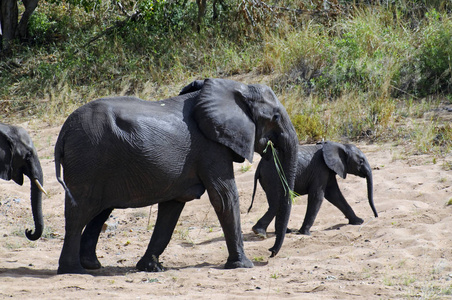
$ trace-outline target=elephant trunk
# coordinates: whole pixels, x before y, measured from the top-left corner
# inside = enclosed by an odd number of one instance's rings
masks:
[[[275,221],[275,230],[276,236],[275,243],[272,248],[268,249],[271,251],[271,257],[276,256],[282,246],[285,236],[290,215],[292,203],[291,190],[293,192],[296,173],[297,159],[297,148],[298,140],[295,133],[294,138],[288,140],[284,146],[279,149],[284,149],[279,157],[283,171],[287,181],[287,186],[283,188],[283,184],[280,185],[279,198],[280,198],[278,202],[279,206],[277,210]]]
[[[24,232],[29,240],[36,240],[40,238],[42,234],[44,226],[43,216],[42,211],[42,193],[46,191],[42,188],[43,182],[43,177],[42,172],[43,171],[39,170],[38,175],[34,178],[30,178],[31,184],[31,204],[35,227],[35,231],[29,230],[28,229]]]
[[[367,184],[367,190],[369,203],[371,208],[373,212],[375,217],[378,217],[378,214],[374,205],[373,196],[373,180],[371,170],[369,170],[366,176]]]

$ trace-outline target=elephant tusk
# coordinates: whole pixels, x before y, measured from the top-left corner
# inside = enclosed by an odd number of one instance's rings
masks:
[[[44,193],[47,197],[48,195],[46,191],[37,179],[34,179],[33,181],[40,191]]]

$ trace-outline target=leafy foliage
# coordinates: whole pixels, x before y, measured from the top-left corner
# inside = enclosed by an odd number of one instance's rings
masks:
[[[439,94],[447,95],[452,92],[452,72],[450,60],[452,53],[452,6],[449,1],[406,0],[402,1],[328,1],[314,0],[276,1],[226,0],[208,1],[205,15],[198,24],[198,8],[195,1],[183,0],[102,1],[98,0],[42,0],[30,21],[29,32],[33,38],[30,44],[16,45],[16,57],[0,60],[0,98],[11,100],[0,104],[1,111],[34,114],[64,114],[66,110],[97,97],[114,94],[137,95],[144,98],[166,97],[171,96],[188,81],[198,78],[231,76],[248,73],[263,75],[285,103],[301,141],[344,138],[367,138],[376,139],[391,134],[409,135],[394,131],[392,126],[406,116],[423,117],[421,98]],[[449,148],[447,127],[443,133],[430,130],[428,145]],[[406,113],[415,106],[420,110],[415,113]]]
[[[443,91],[448,92],[452,92],[452,65],[451,61],[452,57],[452,18],[446,15],[440,15],[435,10],[426,14],[427,18],[426,22],[427,26],[423,31],[421,36],[423,43],[419,46],[419,50],[415,58],[414,67],[424,76],[419,80],[417,89],[419,94],[424,95]]]
[[[93,11],[95,9],[99,6],[101,5],[102,1],[100,0],[49,0],[48,2],[53,4],[62,5],[67,4],[81,7],[87,12]]]
[[[31,15],[28,28],[30,35],[34,37],[35,40],[39,40],[40,42],[44,42],[52,28],[53,27],[55,26],[55,22],[50,20],[44,13],[40,12],[35,12],[35,13]]]

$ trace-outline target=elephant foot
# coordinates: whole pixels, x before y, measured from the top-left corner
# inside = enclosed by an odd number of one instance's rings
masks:
[[[350,218],[349,220],[349,224],[354,225],[360,225],[364,223],[364,220],[358,217],[353,217],[355,218]]]
[[[82,257],[80,258],[81,262],[81,265],[86,269],[99,269],[101,268],[101,264],[97,258],[98,257],[90,258],[86,257]]]
[[[236,260],[232,261],[228,260],[225,265],[225,269],[229,269],[244,268],[250,268],[254,267],[254,265],[250,259],[249,261],[249,259],[245,257],[240,260]]]
[[[262,238],[265,239],[267,238],[266,231],[265,229],[256,227],[256,225],[252,227],[252,231],[257,235]]]
[[[161,272],[165,271],[164,267],[163,266],[155,255],[152,255],[150,260],[148,257],[142,257],[139,261],[136,266],[137,269],[141,271],[152,272]]]
[[[309,229],[304,229],[302,228],[296,233],[300,234],[310,236],[311,234]]]
[[[81,265],[79,266],[67,266],[61,265],[58,267],[57,274],[88,274],[88,273]]]

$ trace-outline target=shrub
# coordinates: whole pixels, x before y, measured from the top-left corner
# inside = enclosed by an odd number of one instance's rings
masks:
[[[450,93],[452,89],[452,17],[446,14],[440,14],[434,10],[426,13],[426,19],[422,22],[426,25],[421,27],[418,33],[413,33],[413,50],[404,61],[400,68],[399,76],[394,77],[394,81],[398,82],[400,89],[408,93],[422,97],[428,95],[438,93]]]
[[[323,139],[326,134],[324,126],[320,115],[310,115],[298,114],[291,117],[291,119],[300,141],[305,141],[309,143],[315,142]]]
[[[47,39],[52,27],[54,27],[56,23],[56,22],[50,20],[45,13],[38,11],[36,11],[31,15],[28,26],[29,33],[36,41],[43,42]]]

